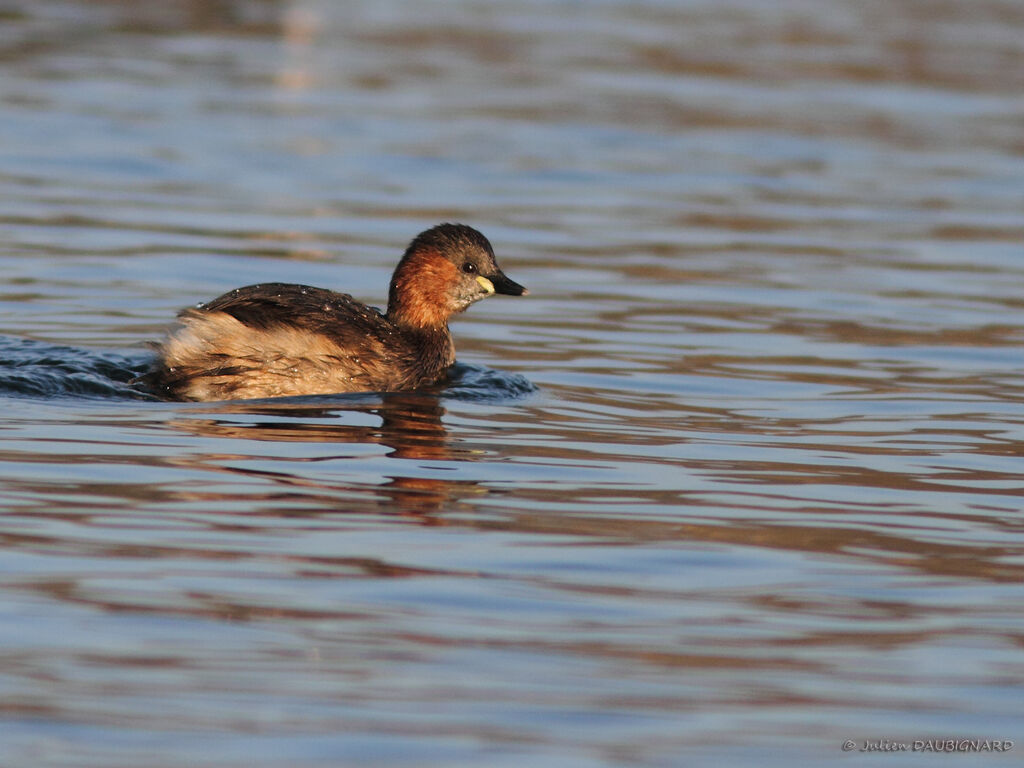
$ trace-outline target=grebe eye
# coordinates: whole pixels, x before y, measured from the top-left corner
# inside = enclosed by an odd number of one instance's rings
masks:
[[[462,266],[462,271],[468,274],[475,274],[477,271],[477,267],[474,263],[470,262],[465,262]]]

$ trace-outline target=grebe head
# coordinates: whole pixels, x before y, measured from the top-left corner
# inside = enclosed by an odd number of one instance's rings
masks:
[[[422,328],[439,328],[444,326],[451,315],[462,311],[475,302],[493,294],[526,295],[527,290],[504,275],[496,262],[492,246],[484,235],[471,227],[459,224],[441,224],[419,234],[409,245],[391,280],[387,316],[400,325]]]

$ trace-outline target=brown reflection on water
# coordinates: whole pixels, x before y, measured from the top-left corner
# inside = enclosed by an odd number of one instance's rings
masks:
[[[417,461],[447,461],[472,459],[472,452],[452,445],[442,421],[445,411],[436,395],[417,393],[390,393],[381,396],[380,402],[354,403],[343,406],[313,406],[293,403],[219,404],[212,409],[223,418],[183,418],[170,421],[168,426],[186,433],[204,437],[277,442],[325,443],[344,445],[380,445],[391,449],[390,458]],[[180,465],[262,478],[284,486],[307,489],[330,506],[338,505],[336,499],[345,498],[338,511],[355,512],[386,511],[416,518],[428,524],[445,524],[438,514],[463,497],[485,492],[477,483],[428,477],[395,476],[380,486],[350,486],[310,479],[297,472],[273,471],[232,466],[231,462],[248,458],[240,455],[203,454],[175,460]],[[374,415],[382,420],[379,426],[345,424],[341,420],[345,412]],[[327,454],[313,459],[279,458],[283,462],[328,461],[347,457]],[[270,416],[279,421],[253,421],[249,417]],[[361,502],[345,495],[352,492],[370,500]],[[231,415],[247,417],[242,420],[230,420]]]
[[[448,444],[448,435],[442,423],[445,411],[436,395],[420,393],[388,393],[369,401],[354,400],[344,404],[314,405],[289,401],[235,402],[218,403],[208,408],[211,412],[225,415],[266,416],[279,421],[231,421],[226,419],[185,417],[167,421],[168,426],[185,433],[200,436],[278,442],[373,444],[391,447],[396,458],[452,458],[456,455]],[[339,417],[344,412],[370,414],[381,418],[380,426],[364,426],[339,423]],[[207,408],[198,408],[194,413],[204,413]]]
[[[463,516],[458,523],[480,529],[589,538],[601,543],[694,542],[748,546],[853,558],[936,576],[1010,583],[1024,579],[1024,567],[1015,563],[1024,553],[1018,543],[986,544],[930,540],[925,531],[902,516],[887,525],[881,518],[857,528],[846,523],[851,505],[817,502],[797,495],[801,486],[815,486],[814,494],[829,498],[828,487],[891,490],[918,494],[962,494],[978,501],[992,496],[990,508],[975,514],[930,513],[931,519],[942,524],[986,527],[1010,541],[1021,532],[1020,523],[991,513],[995,511],[1013,512],[1006,499],[1024,492],[1015,486],[1020,475],[1010,471],[948,469],[919,475],[854,464],[854,456],[914,457],[943,454],[942,449],[872,443],[856,445],[858,438],[877,438],[879,434],[836,419],[825,422],[802,419],[763,419],[723,409],[692,414],[686,428],[703,440],[718,432],[742,443],[744,431],[757,436],[762,450],[797,448],[811,457],[841,450],[852,462],[844,465],[741,459],[661,459],[667,473],[687,472],[719,483],[713,503],[706,492],[633,488],[623,493],[633,499],[634,516],[624,510],[599,516],[569,512],[547,515],[522,512],[523,507],[582,505],[591,497],[595,506],[606,505],[607,491],[595,486],[579,488],[570,500],[562,487],[520,489],[508,503],[488,506],[488,517],[475,520]],[[267,441],[314,441],[388,445],[396,458],[419,460],[460,459],[464,462],[501,453],[499,446],[453,447],[442,421],[444,410],[434,397],[396,396],[360,409],[382,416],[380,428],[334,424],[240,424],[214,420],[183,420],[177,427],[206,436],[253,437]],[[287,473],[233,468],[224,456],[199,457],[198,464],[214,471],[258,475],[280,485],[311,488],[327,503],[352,490],[374,497],[364,504],[344,502],[346,511],[392,509],[425,525],[447,524],[445,514],[464,501],[486,497],[488,490],[483,484],[432,477],[395,477],[383,486],[368,488],[321,482]],[[959,444],[960,450],[1018,456],[1024,449],[1013,440],[994,444],[987,432],[966,426],[960,434],[922,428],[917,437],[922,441],[969,436],[973,443]],[[602,455],[592,449],[563,446],[537,439],[531,449],[531,458],[585,465]],[[606,443],[607,432],[573,429],[564,424],[558,428],[563,438],[588,446]],[[642,518],[646,509],[695,510],[689,520],[672,523]],[[290,416],[320,419],[336,415],[336,410],[285,406]],[[650,438],[643,437],[640,418],[634,416],[631,443],[657,445],[664,437],[652,428]],[[281,410],[264,406],[230,406],[222,412],[282,414]],[[773,510],[778,521],[730,516],[728,510],[762,512]],[[560,422],[546,413],[534,420],[538,436]],[[886,515],[885,504],[858,505],[863,514]],[[765,434],[775,434],[782,442],[764,441]],[[902,507],[893,504],[891,511],[896,516]],[[531,430],[523,426],[519,438]]]

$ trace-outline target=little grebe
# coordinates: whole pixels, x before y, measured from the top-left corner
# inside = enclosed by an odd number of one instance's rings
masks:
[[[358,302],[349,295],[302,285],[270,283],[240,288],[179,314],[180,324],[158,348],[157,361],[141,382],[167,398],[202,401],[352,392],[410,390],[440,381],[456,358],[448,318],[490,294],[525,295],[527,289],[507,278],[497,265],[491,244],[479,231],[461,224],[440,224],[418,235],[410,244],[391,277],[387,313]]]

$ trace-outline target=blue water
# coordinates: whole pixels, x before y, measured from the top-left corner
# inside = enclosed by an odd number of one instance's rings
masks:
[[[1024,15],[1015,3],[702,2],[261,2],[103,3],[37,0],[0,11],[0,756],[3,766],[687,766],[824,764],[932,766],[946,756],[860,752],[867,741],[1020,737],[1024,667],[1024,409],[1024,150]],[[414,234],[440,221],[466,221],[490,237],[505,272],[531,290],[522,300],[487,299],[452,323],[459,361],[451,382],[432,391],[199,404],[162,402],[132,385],[178,310],[245,284],[285,280],[340,290],[380,306],[395,261]],[[1010,765],[1020,748],[949,756],[962,765]]]

